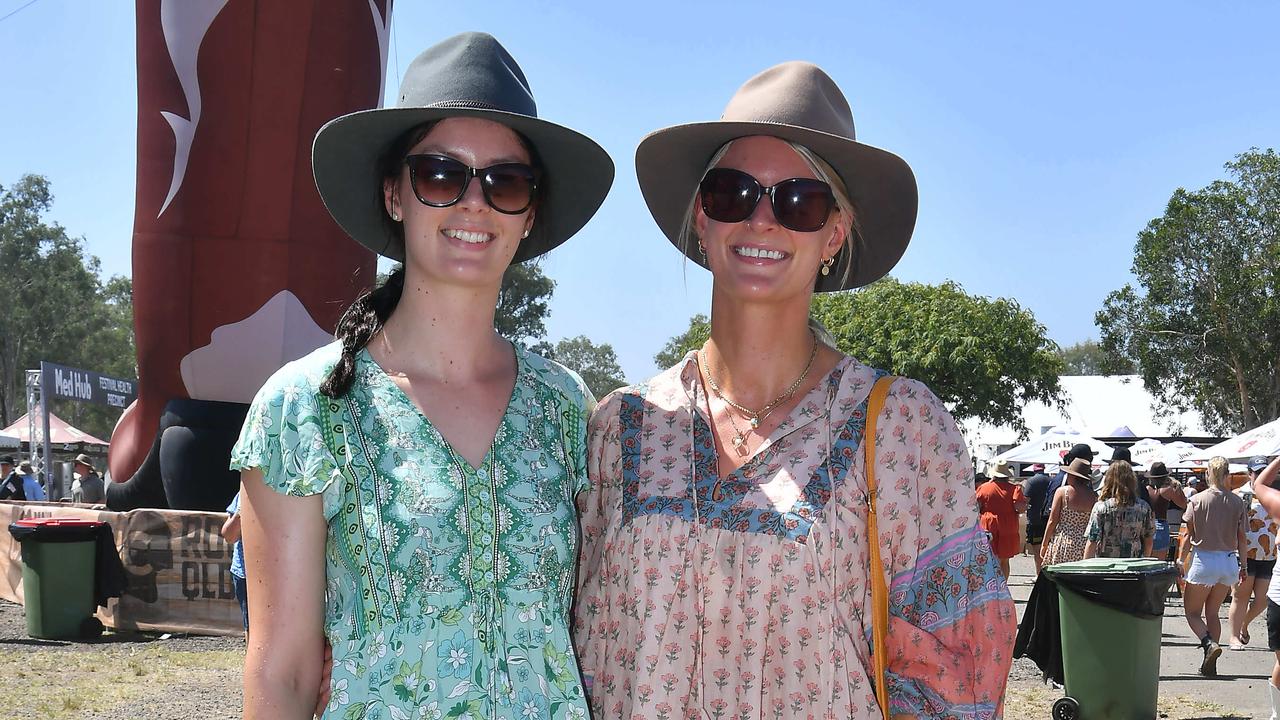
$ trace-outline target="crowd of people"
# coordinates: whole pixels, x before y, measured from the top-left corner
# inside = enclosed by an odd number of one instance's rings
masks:
[[[30,461],[25,459],[17,463],[12,455],[0,456],[0,500],[29,501],[44,501],[48,499],[46,491]],[[69,496],[65,500],[77,503],[100,503],[105,501],[105,482],[95,468],[93,459],[86,454],[82,453],[75,456]]]
[[[1247,461],[1247,476],[1233,480],[1227,458],[1211,457],[1202,471],[1184,473],[1183,481],[1174,478],[1163,461],[1137,471],[1126,448],[1115,449],[1099,479],[1092,471],[1094,454],[1090,446],[1080,443],[1067,452],[1055,477],[1050,478],[1039,464],[1030,466],[1028,475],[1017,485],[1007,462],[993,464],[976,489],[983,526],[990,532],[993,550],[1000,556],[1003,570],[1012,556],[1028,550],[1039,573],[1043,567],[1090,558],[1151,558],[1175,563],[1179,573],[1178,587],[1188,627],[1202,648],[1201,675],[1217,676],[1217,661],[1223,651],[1222,604],[1229,601],[1227,639],[1230,649],[1242,649],[1251,643],[1248,624],[1270,607],[1268,597],[1280,602],[1280,595],[1271,585],[1280,528],[1280,502],[1269,511],[1264,499],[1280,462],[1259,456]],[[1268,618],[1270,649],[1277,652],[1277,668],[1280,673],[1280,610],[1278,606]],[[1271,688],[1273,705],[1280,714],[1280,676],[1275,677]],[[1019,521],[1025,525],[1023,545],[1008,537],[1017,535]]]

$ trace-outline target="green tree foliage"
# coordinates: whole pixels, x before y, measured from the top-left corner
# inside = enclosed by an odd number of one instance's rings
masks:
[[[957,420],[975,418],[997,425],[1008,424],[1026,434],[1020,410],[1032,400],[1053,404],[1061,401],[1059,378],[1063,367],[1055,344],[1045,337],[1045,328],[1013,300],[969,296],[955,282],[938,285],[903,283],[888,277],[859,291],[819,295],[813,299],[812,315],[825,326],[837,342],[839,349],[870,365],[926,383],[951,410]]]
[[[549,314],[549,302],[556,284],[543,273],[539,266],[527,262],[511,265],[504,275],[495,316],[495,327],[502,336],[514,341],[526,342],[538,340],[545,336],[545,320]]]
[[[690,351],[700,348],[710,336],[710,323],[708,317],[703,314],[697,314],[691,318],[689,326],[686,331],[670,339],[654,359],[659,368],[665,369],[674,366]]]
[[[545,344],[538,346],[535,350],[577,372],[596,398],[600,398],[627,383],[612,346],[606,343],[596,345],[585,334],[577,337],[562,339],[553,346]]]
[[[1153,220],[1137,235],[1132,270],[1137,280],[1109,294],[1095,319],[1102,332],[1101,346],[1110,354],[1134,359],[1148,389],[1170,409],[1195,408],[1202,416],[1208,430],[1225,435],[1243,431],[1280,416],[1280,158],[1274,149],[1253,149],[1239,155],[1224,166],[1232,179],[1215,181],[1199,191],[1175,190],[1162,216]]]
[[[6,425],[26,411],[25,373],[44,360],[133,379],[135,355],[132,336],[131,285],[127,278],[111,278],[104,287],[99,278],[99,260],[85,254],[81,239],[69,237],[62,226],[43,220],[54,201],[49,181],[41,176],[26,175],[8,189],[0,185],[0,265],[6,273],[6,304],[0,315],[0,416]],[[82,429],[105,438],[109,436],[120,411],[88,408],[76,403],[52,403],[51,408]]]
[[[1059,350],[1057,354],[1064,366],[1064,375],[1127,375],[1136,373],[1136,367],[1128,358],[1111,356],[1095,341],[1087,340]]]

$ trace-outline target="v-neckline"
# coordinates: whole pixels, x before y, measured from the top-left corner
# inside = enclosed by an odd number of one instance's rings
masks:
[[[499,439],[516,403],[521,379],[525,369],[524,359],[516,344],[508,341],[515,361],[515,371],[511,393],[500,417],[491,440],[479,466],[472,466],[469,460],[462,455],[431,420],[423,410],[394,380],[369,352],[367,346],[361,350],[361,356],[370,366],[370,371],[389,386],[398,399],[408,405],[427,429],[447,452],[460,469],[474,476],[491,465]]]

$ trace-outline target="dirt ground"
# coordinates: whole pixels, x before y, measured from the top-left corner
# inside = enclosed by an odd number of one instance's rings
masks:
[[[0,600],[0,667],[6,668],[7,682],[0,683],[0,718],[18,720],[195,720],[240,718],[242,703],[241,679],[244,645],[242,638],[177,635],[167,637],[154,633],[108,633],[95,642],[45,641],[27,637],[23,607]],[[1226,651],[1219,662],[1220,678],[1206,679],[1196,675],[1199,653],[1182,617],[1178,599],[1170,598],[1163,623],[1159,716],[1162,720],[1261,719],[1269,717],[1267,685],[1273,657],[1262,645],[1267,634],[1261,617],[1250,627],[1254,642],[1246,650]],[[1024,659],[1015,661],[1010,677],[1005,716],[1008,720],[1044,720],[1050,717],[1050,707],[1064,692],[1045,686],[1035,665]],[[1032,584],[1030,558],[1014,558],[1010,588],[1021,612]]]
[[[242,698],[241,681],[244,647],[242,638],[177,635],[166,638],[157,633],[107,633],[94,642],[41,641],[27,636],[23,607],[0,600],[0,667],[5,668],[6,682],[0,682],[0,718],[52,720],[130,720],[229,719],[241,717]]]

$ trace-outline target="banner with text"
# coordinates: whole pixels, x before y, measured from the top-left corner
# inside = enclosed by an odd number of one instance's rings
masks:
[[[91,371],[68,367],[45,361],[41,361],[41,368],[45,391],[51,396],[103,405],[120,409],[124,409],[136,399],[138,382],[110,377]]]
[[[6,529],[10,523],[23,518],[64,518],[107,522],[111,526],[125,569],[129,587],[121,598],[112,600],[106,609],[99,608],[98,615],[105,625],[113,628],[211,634],[237,634],[242,632],[241,616],[230,574],[231,547],[218,532],[227,515],[220,513],[143,509],[120,513],[97,510],[89,506],[54,503],[0,502],[0,520],[5,526],[0,532],[0,597],[18,603],[23,603],[21,548]]]

